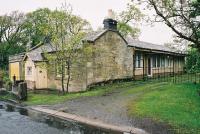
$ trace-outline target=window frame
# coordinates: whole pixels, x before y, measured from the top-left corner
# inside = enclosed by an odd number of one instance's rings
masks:
[[[141,52],[136,52],[135,57],[135,68],[143,68],[143,53]]]

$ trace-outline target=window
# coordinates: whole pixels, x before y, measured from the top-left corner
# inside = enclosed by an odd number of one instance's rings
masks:
[[[27,67],[27,75],[32,75],[32,67]]]
[[[161,66],[164,67],[165,67],[165,57],[162,57],[161,60]]]
[[[170,61],[170,67],[173,67],[174,62],[173,64],[173,58],[171,58]]]
[[[160,61],[161,59],[158,55],[157,60],[157,67],[160,67]]]
[[[170,61],[169,57],[167,57],[166,62],[166,67],[170,67]]]
[[[158,67],[156,68],[163,67],[169,67],[171,64],[171,60],[169,56],[165,56],[156,55],[152,56],[152,65],[154,68]]]
[[[156,68],[156,57],[155,54],[152,58],[153,61],[152,62],[153,67]]]
[[[178,67],[180,68],[183,64],[182,60],[179,58],[178,61]]]
[[[135,66],[136,68],[140,68],[143,67],[143,58],[142,53],[136,53],[135,60]]]

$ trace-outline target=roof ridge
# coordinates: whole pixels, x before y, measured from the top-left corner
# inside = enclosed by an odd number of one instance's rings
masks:
[[[29,52],[36,49],[41,46],[45,44],[42,42],[41,42],[39,43],[35,46],[31,48],[28,52]]]

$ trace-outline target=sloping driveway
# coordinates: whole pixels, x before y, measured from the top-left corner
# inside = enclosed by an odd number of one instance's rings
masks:
[[[88,118],[101,120],[107,123],[112,123],[110,124],[118,125],[136,127],[143,129],[150,133],[157,134],[167,134],[172,133],[174,132],[170,131],[170,126],[162,123],[156,122],[150,119],[146,118],[140,119],[141,118],[131,117],[131,119],[128,115],[128,108],[127,106],[130,101],[133,101],[137,99],[142,96],[145,92],[149,92],[150,91],[155,90],[161,86],[166,83],[148,83],[138,82],[140,83],[131,84],[125,87],[120,87],[120,86],[110,92],[107,92],[107,93],[100,96],[86,97],[75,99],[59,104],[58,104],[50,106],[47,107],[51,109],[63,111],[69,113],[83,116]]]

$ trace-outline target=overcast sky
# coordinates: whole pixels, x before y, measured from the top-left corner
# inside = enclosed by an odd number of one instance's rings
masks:
[[[108,9],[112,9],[116,12],[119,12],[126,8],[126,4],[130,1],[128,0],[0,0],[0,15],[7,13],[8,13],[14,10],[18,10],[24,12],[29,12],[37,9],[38,8],[42,8],[47,7],[51,9],[54,9],[61,6],[61,3],[65,2],[69,3],[73,6],[73,10],[74,14],[79,15],[83,18],[88,20],[91,24],[94,30],[101,26],[102,28],[103,24],[102,23],[104,18],[107,14]],[[141,32],[140,39],[142,41],[144,41],[158,44],[162,44],[171,41],[172,35],[172,33],[170,29],[163,24],[156,24],[154,27],[148,26],[143,25],[141,28],[142,34]]]

